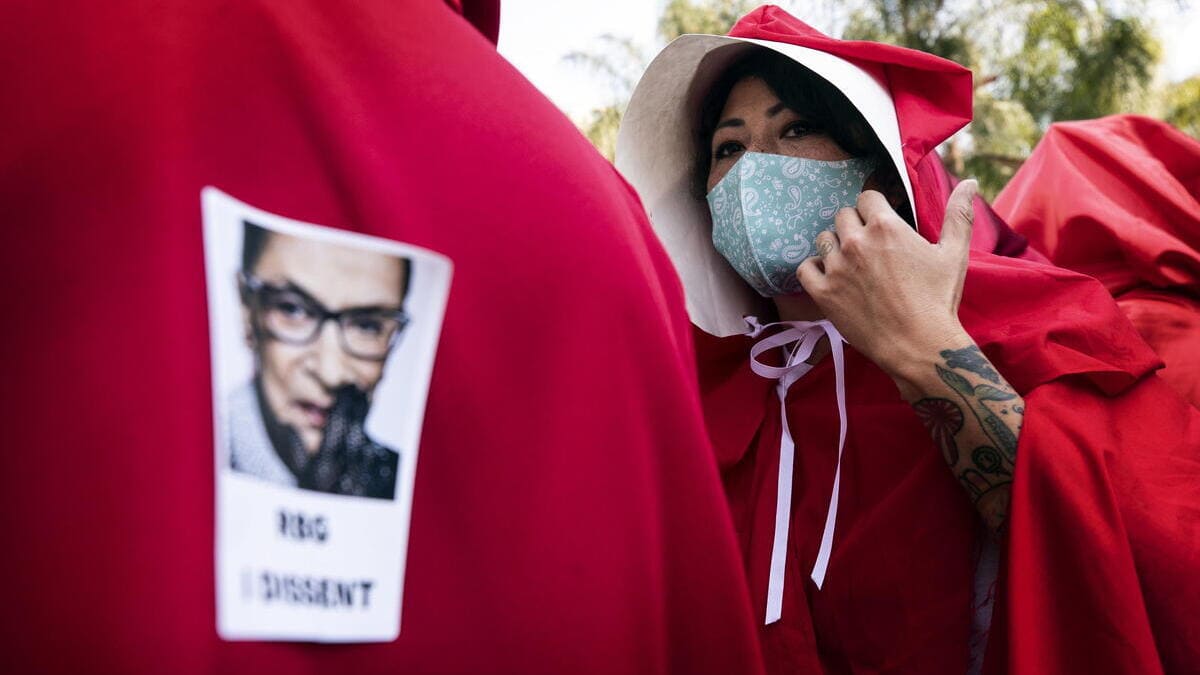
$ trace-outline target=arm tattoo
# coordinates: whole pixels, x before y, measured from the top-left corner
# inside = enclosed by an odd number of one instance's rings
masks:
[[[940,351],[942,362],[934,365],[937,378],[949,390],[938,388],[938,393],[953,394],[958,400],[945,395],[922,398],[913,404],[914,410],[964,489],[988,522],[997,530],[1002,529],[1007,519],[1008,501],[1015,465],[1017,446],[1024,415],[1024,402],[988,361],[976,345],[964,349]]]
[[[959,460],[959,452],[953,436],[962,429],[964,418],[961,408],[947,399],[935,398],[925,398],[916,402],[913,406],[919,418],[931,435],[936,445],[941,451],[947,463],[952,466],[956,465]]]
[[[949,368],[966,370],[974,373],[995,384],[1000,384],[1000,377],[976,345],[972,345],[965,348],[954,350],[942,350],[940,354]]]
[[[1017,395],[1004,383],[1006,391],[984,384],[973,386],[964,377],[935,364],[936,370],[941,380],[953,389],[964,401],[968,407],[975,415],[983,429],[992,442],[1006,452],[1010,459],[1015,459],[1016,445],[1016,435],[995,414],[984,402],[989,401],[1003,402],[1015,399]]]

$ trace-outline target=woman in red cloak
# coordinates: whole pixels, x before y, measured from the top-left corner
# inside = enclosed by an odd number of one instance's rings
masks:
[[[1161,364],[1095,280],[1038,262],[995,255],[1020,251],[1001,223],[987,219],[971,233],[971,183],[951,192],[933,148],[970,119],[970,72],[935,56],[886,45],[834,40],[769,5],[743,18],[727,36],[683,36],[652,62],[631,100],[617,145],[618,165],[637,188],[682,279],[695,332],[705,410],[743,552],[767,667],[772,672],[1184,672],[1200,661],[1200,458],[1200,416],[1153,374]]]

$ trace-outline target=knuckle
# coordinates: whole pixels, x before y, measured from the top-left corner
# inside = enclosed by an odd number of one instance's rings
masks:
[[[856,235],[849,235],[842,238],[840,243],[843,254],[852,256],[858,253],[861,249],[863,245],[863,237]]]
[[[835,227],[840,226],[843,228],[855,224],[859,219],[858,211],[853,207],[841,207],[835,212],[834,219]]]
[[[860,207],[869,201],[874,199],[878,196],[882,196],[882,194],[876,190],[870,189],[861,191],[857,198],[857,202]]]
[[[874,210],[871,214],[867,222],[869,224],[873,224],[877,226],[883,224],[891,223],[897,217],[893,211],[887,210]]]
[[[898,229],[910,229],[904,221],[894,214],[888,214],[875,216],[867,226],[871,229],[889,235]]]

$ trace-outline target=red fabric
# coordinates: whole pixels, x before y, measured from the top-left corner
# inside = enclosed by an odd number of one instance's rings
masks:
[[[959,318],[993,364],[1026,399],[1028,413],[1018,448],[1018,468],[995,615],[987,651],[986,672],[1152,673],[1188,671],[1200,662],[1200,580],[1193,572],[1200,562],[1200,416],[1156,379],[1161,362],[1137,334],[1102,286],[1086,276],[1045,264],[1035,252],[1018,252],[1025,260],[993,254],[1019,250],[998,217],[974,240]],[[786,409],[796,445],[794,492],[782,621],[759,629],[768,672],[888,673],[961,673],[966,670],[972,615],[973,552],[982,534],[977,515],[918,420],[889,377],[851,348],[846,355],[847,431],[836,534],[824,588],[818,592],[810,578],[834,475],[839,425],[831,360],[825,359],[791,388]],[[764,615],[775,509],[781,421],[772,383],[750,372],[747,337],[716,338],[694,328],[704,406],[742,548],[757,619]],[[972,94],[951,68],[930,57],[893,47],[836,41],[817,34],[775,7],[752,12],[733,29],[741,37],[786,41],[829,51],[886,72],[903,129],[937,130],[915,140],[928,150],[956,128]],[[921,234],[936,241],[951,180],[933,154],[910,158]]]
[[[1063,378],[1025,394],[1027,407],[1013,488],[1007,586],[996,630],[1008,633],[993,646],[1008,645],[1007,650],[992,652],[988,673],[1200,673],[1200,582],[1195,571],[1200,570],[1200,414],[1157,377],[1145,377],[1115,397],[1098,397],[1076,378]]]
[[[1098,278],[1110,292],[1141,334],[1167,363],[1160,377],[1200,407],[1200,143],[1160,121],[1125,114],[1096,120],[1054,124],[996,200],[996,209],[1054,263]],[[1087,199],[1063,197],[1089,195]]]
[[[275,2],[44,4],[9,6],[0,25],[0,122],[0,204],[4,204],[5,434],[2,479],[6,612],[0,639],[7,672],[345,673],[755,673],[758,656],[736,544],[702,422],[681,289],[632,192],[565,118],[494,51],[492,44],[441,0],[335,3],[290,0]],[[417,470],[401,636],[390,644],[222,643],[215,633],[212,409],[199,193],[209,183],[255,206],[290,217],[412,243],[448,255],[456,269],[430,392]]]

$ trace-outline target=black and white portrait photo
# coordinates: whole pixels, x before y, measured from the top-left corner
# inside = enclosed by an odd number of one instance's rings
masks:
[[[412,500],[426,400],[451,281],[452,261],[436,252],[396,239],[298,220],[251,206],[212,187],[201,192],[212,363],[218,630],[223,639],[307,640],[328,642],[392,640],[399,632]]]

